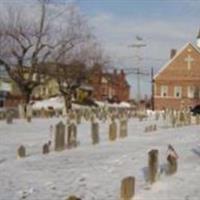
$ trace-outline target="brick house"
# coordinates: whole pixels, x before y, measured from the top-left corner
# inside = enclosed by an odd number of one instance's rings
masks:
[[[154,109],[159,110],[166,108],[181,109],[185,107],[191,107],[197,104],[200,104],[200,44],[199,46],[200,40],[200,34],[197,39],[197,46],[190,43],[187,43],[178,53],[174,48],[171,52],[170,60],[154,77],[153,83],[154,85]]]
[[[126,76],[123,70],[119,70],[121,71],[119,72],[115,69],[112,73],[108,72],[104,72],[100,71],[94,74],[90,83],[93,88],[93,92],[92,96],[97,100],[110,100],[116,102],[124,101],[128,101],[130,96],[130,86],[127,81],[126,78]]]

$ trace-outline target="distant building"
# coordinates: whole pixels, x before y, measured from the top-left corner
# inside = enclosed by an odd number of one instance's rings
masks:
[[[126,76],[123,70],[120,70],[119,74],[115,69],[112,73],[108,72],[104,72],[100,71],[95,73],[92,78],[90,83],[94,90],[93,91],[93,97],[97,100],[101,100],[101,101],[105,100],[109,100],[114,102],[127,101],[129,100],[130,96],[130,86],[127,81],[126,78]]]
[[[195,45],[188,43],[180,50],[177,53],[175,49],[171,51],[170,59],[168,63],[155,75],[154,80],[154,105],[155,109],[171,108],[176,109],[180,109],[184,107],[190,107],[200,103],[200,32],[197,38],[197,44]]]

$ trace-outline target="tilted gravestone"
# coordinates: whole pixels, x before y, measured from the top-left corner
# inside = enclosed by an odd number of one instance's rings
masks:
[[[49,144],[45,143],[43,146],[43,152],[42,150],[43,154],[48,154],[49,152]]]
[[[149,151],[148,156],[148,180],[151,184],[155,182],[157,177],[158,169],[158,150],[152,149],[154,150]]]
[[[92,144],[98,144],[99,142],[99,124],[97,122],[93,122],[91,125],[92,139]]]
[[[69,148],[74,147],[78,146],[77,145],[77,128],[75,124],[76,123],[71,123],[68,127],[68,131],[67,135],[68,133],[67,138],[67,145]]]
[[[65,124],[64,126],[63,122],[59,122],[56,126],[55,137],[55,151],[60,151],[64,150],[65,146]]]
[[[135,178],[133,177],[127,177],[123,179],[121,183],[121,200],[130,200],[134,197],[135,191]]]
[[[113,120],[109,126],[109,140],[111,141],[115,141],[117,137],[117,125],[115,121]]]
[[[170,155],[169,154],[167,158],[168,164],[168,168],[167,173],[171,175],[172,174],[176,173],[178,167],[177,158],[173,157],[175,156]]]
[[[26,150],[24,146],[22,144],[17,150],[17,158],[22,158],[26,156]]]
[[[122,138],[127,137],[127,120],[124,119],[120,121],[120,137]]]

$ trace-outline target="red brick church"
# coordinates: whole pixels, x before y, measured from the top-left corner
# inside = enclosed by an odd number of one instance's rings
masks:
[[[197,38],[197,44],[195,45],[191,43],[186,44],[183,48],[176,52],[175,48],[171,52],[171,57],[169,61],[154,77],[154,108],[158,110],[165,108],[169,108],[180,109],[184,107],[188,107],[193,106],[200,103],[200,32]]]

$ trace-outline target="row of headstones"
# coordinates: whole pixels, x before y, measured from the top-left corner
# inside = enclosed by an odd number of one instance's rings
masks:
[[[65,126],[63,122],[59,122],[56,126],[54,142],[54,147],[55,151],[61,151],[65,149],[66,148],[70,148],[77,147],[78,143],[77,138],[77,126],[73,123],[69,124],[67,130],[67,144],[65,144]],[[98,144],[100,139],[99,134],[99,123],[95,122],[94,121],[91,125],[91,132],[92,144]],[[117,138],[117,123],[114,121],[110,124],[109,129],[109,140],[114,142]],[[127,122],[126,120],[122,120],[121,122],[120,120],[120,138],[128,137],[127,136]],[[26,156],[26,151],[25,147],[22,145],[18,148],[17,153],[17,157],[21,158]],[[44,144],[42,148],[42,150],[43,154],[47,154],[50,152],[50,148],[51,142],[49,141],[49,142]]]
[[[151,184],[155,183],[158,177],[159,166],[158,163],[158,150],[154,150],[154,149],[148,152],[148,176],[147,181]],[[127,177],[125,177],[121,182],[120,199],[123,200],[132,200],[135,195],[135,177],[131,176]],[[168,167],[165,172],[169,175],[176,173],[177,169],[177,159],[171,155],[168,155],[167,159]],[[70,197],[65,200],[82,200],[78,197],[74,196],[70,196]]]
[[[157,131],[157,125],[156,124],[152,124],[147,126],[146,125],[144,132],[152,132]]]
[[[63,150],[65,147],[65,126],[61,121],[60,123],[56,125],[55,144],[55,150]],[[68,140],[67,138],[68,143],[68,147],[75,146],[76,146],[77,142],[77,128],[75,124],[76,123],[71,123],[68,127]],[[97,122],[92,122],[91,125],[91,132],[92,144],[97,144],[100,142],[99,129],[99,123]],[[111,141],[115,141],[117,138],[117,124],[115,120],[113,120],[109,126],[109,140]],[[125,119],[120,121],[119,136],[120,138],[124,138],[127,137],[128,132],[127,123],[127,119],[126,121]]]

